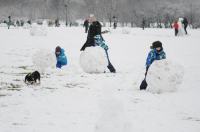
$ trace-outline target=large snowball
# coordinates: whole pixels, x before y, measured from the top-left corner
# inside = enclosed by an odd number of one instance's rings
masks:
[[[56,58],[53,52],[52,52],[48,50],[40,49],[42,50],[39,50],[33,55],[32,60],[33,63],[36,68],[36,70],[37,70],[43,73],[46,69],[51,67],[55,67],[56,63]]]
[[[122,34],[130,34],[131,32],[130,28],[124,28],[126,27],[122,28]]]
[[[88,73],[102,73],[107,70],[108,63],[104,49],[98,46],[94,47],[88,47],[81,53],[80,58],[80,64],[83,70]]]
[[[9,26],[5,23],[0,23],[0,27],[7,27]]]
[[[152,65],[151,65],[147,74],[147,78],[146,78],[148,85],[147,90],[152,91],[150,92],[156,93],[171,92],[176,91],[177,87],[177,85],[181,83],[183,78],[184,71],[183,67],[177,64],[171,62],[165,59],[165,60],[154,61]]]
[[[23,27],[25,29],[30,29],[31,27],[32,26],[28,23],[25,23]]]
[[[44,25],[38,25],[35,23],[33,23],[31,28],[30,29],[30,35],[33,36],[46,36],[47,34],[47,27]]]

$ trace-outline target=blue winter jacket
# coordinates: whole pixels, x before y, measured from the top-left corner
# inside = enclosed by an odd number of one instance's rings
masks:
[[[67,56],[66,58],[64,51],[65,53],[64,49],[61,49],[61,53],[56,57],[57,61],[56,67],[59,68],[60,68],[65,65],[67,65]]]
[[[166,59],[166,55],[164,51],[163,50],[159,52],[158,53],[156,49],[154,49],[150,51],[147,58],[146,63],[146,67],[148,67],[152,64],[154,60],[159,60]]]
[[[99,46],[103,48],[104,50],[108,50],[108,47],[105,42],[101,35],[96,35],[95,37],[94,35],[95,46]]]

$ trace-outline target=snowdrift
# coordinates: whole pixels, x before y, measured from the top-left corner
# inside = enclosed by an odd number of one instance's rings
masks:
[[[80,65],[85,72],[88,73],[101,73],[105,72],[105,71],[107,68],[108,63],[104,49],[98,46],[94,47],[88,47],[81,53],[80,58]]]
[[[177,90],[177,87],[179,83],[180,85],[183,79],[184,71],[184,70],[182,66],[171,62],[172,61],[164,60],[160,60],[158,61],[154,61],[152,65],[150,67],[148,71],[147,78],[146,78],[148,85],[147,90],[153,93],[154,93],[173,92]]]

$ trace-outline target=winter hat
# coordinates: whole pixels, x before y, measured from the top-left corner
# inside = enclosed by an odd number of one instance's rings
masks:
[[[160,47],[162,48],[162,43],[160,41],[156,41],[151,44],[153,45],[149,47],[152,49]]]
[[[55,53],[62,51],[61,50],[60,46],[57,46],[55,50]]]

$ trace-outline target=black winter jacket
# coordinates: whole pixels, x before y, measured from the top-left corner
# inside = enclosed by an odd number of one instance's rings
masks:
[[[81,51],[84,51],[86,47],[88,47],[95,46],[94,37],[94,36],[99,35],[101,35],[101,27],[102,27],[100,23],[101,22],[95,21],[90,25],[87,37],[87,39],[84,45],[82,46]]]

